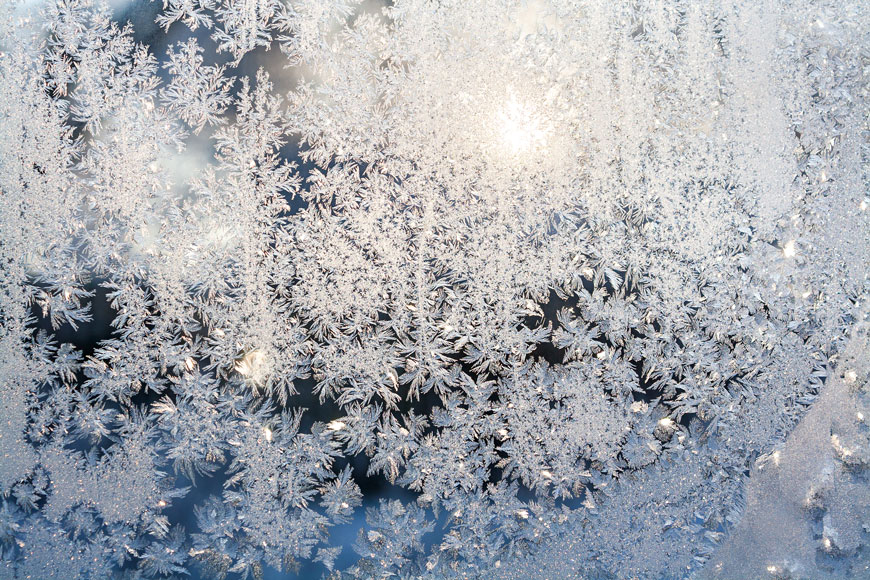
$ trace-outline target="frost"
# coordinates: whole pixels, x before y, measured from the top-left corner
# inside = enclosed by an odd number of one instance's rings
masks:
[[[867,79],[870,12],[862,2],[515,1],[181,0],[105,4],[100,0],[48,0],[0,5],[0,445],[0,575],[12,578],[256,578],[278,574],[331,578],[849,578],[865,573],[868,548],[867,318],[870,313],[870,240]],[[125,22],[131,10],[153,16],[159,35]]]
[[[174,77],[166,89],[161,91],[161,97],[178,115],[198,132],[207,124],[211,125],[220,123],[224,120],[222,115],[230,103],[228,92],[235,78],[224,76],[225,67],[215,67],[203,66],[202,48],[198,46],[195,39],[190,39],[187,43],[178,45],[178,52],[170,49],[167,54],[169,61],[165,66]]]

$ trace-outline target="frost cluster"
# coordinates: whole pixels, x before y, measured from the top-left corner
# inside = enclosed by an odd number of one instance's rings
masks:
[[[257,578],[277,572],[319,578],[859,578],[870,567],[870,207],[870,6],[859,0],[636,0],[142,0],[110,7],[99,0],[9,1],[0,6],[0,576],[6,578]],[[359,536],[352,547],[334,538],[349,529]],[[380,498],[366,492],[374,482],[390,491]]]

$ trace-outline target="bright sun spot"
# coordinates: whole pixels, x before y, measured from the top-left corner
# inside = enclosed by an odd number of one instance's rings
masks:
[[[544,121],[534,108],[511,97],[507,101],[497,115],[499,135],[503,148],[513,155],[525,154],[539,151],[545,146],[548,134]]]

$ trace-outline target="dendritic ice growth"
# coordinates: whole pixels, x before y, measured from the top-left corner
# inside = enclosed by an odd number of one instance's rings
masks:
[[[0,7],[0,577],[18,579],[323,578],[536,579],[870,579],[870,7],[862,1],[336,0],[8,0]]]

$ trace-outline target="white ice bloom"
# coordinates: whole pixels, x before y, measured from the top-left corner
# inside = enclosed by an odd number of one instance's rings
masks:
[[[261,383],[265,380],[269,373],[269,363],[266,354],[257,349],[253,349],[245,354],[235,362],[234,367],[236,371],[246,379],[256,384]]]
[[[139,3],[93,0],[0,3],[0,508],[0,576],[14,578],[386,578],[848,578],[867,571],[870,461],[867,323],[870,318],[870,236],[867,84],[870,8],[861,1],[345,0],[169,0]],[[153,35],[143,14],[165,30]]]

